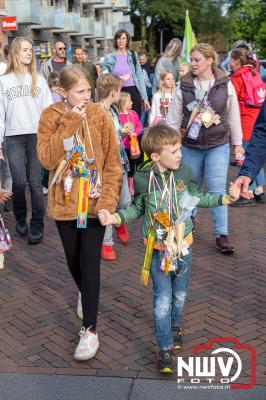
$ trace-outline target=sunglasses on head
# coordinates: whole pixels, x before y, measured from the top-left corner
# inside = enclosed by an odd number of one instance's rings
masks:
[[[64,50],[66,50],[66,47],[59,47],[58,49],[59,51]]]

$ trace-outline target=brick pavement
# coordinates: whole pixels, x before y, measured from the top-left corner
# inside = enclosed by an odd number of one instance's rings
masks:
[[[24,238],[19,237],[15,232],[13,215],[5,213],[5,220],[13,239],[13,249],[6,259],[5,269],[0,271],[0,302],[1,306],[0,323],[0,372],[10,372],[110,376],[148,378],[158,378],[155,359],[156,348],[152,330],[151,297],[151,289],[139,285],[139,274],[143,256],[143,248],[139,221],[130,225],[130,243],[125,246],[116,243],[118,258],[114,263],[103,262],[101,268],[102,282],[98,328],[100,340],[100,349],[95,358],[89,362],[79,363],[73,360],[73,353],[78,339],[77,335],[81,324],[75,313],[77,297],[77,293],[66,266],[64,256],[54,223],[47,219],[45,226],[45,239],[41,245],[29,246]],[[266,231],[265,227],[266,213],[266,204],[250,208],[230,209],[230,236],[237,249],[235,256],[221,256],[214,247],[210,210],[200,210],[194,239],[193,266],[189,296],[184,316],[185,342],[184,349],[177,354],[190,357],[192,347],[214,337],[234,336],[242,343],[248,343],[255,346],[257,355],[257,383],[265,383],[265,279]],[[245,374],[249,376],[249,366],[243,354]]]

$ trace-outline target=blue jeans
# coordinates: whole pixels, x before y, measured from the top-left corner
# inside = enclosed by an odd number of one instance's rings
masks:
[[[161,263],[160,256],[160,252],[154,249],[151,264],[151,276],[153,283],[153,315],[155,327],[155,333],[157,344],[160,350],[167,350],[173,348],[173,339],[171,331],[171,327],[179,327],[181,323],[186,296],[188,291],[189,281],[192,265],[191,250],[190,248],[190,253],[186,256],[183,257],[183,261],[178,260],[177,262],[178,270],[169,272],[167,276],[160,268]]]
[[[206,183],[208,192],[215,193],[226,194],[227,177],[230,153],[230,149],[229,144],[223,145],[208,149],[196,149],[183,146],[182,149],[182,164],[186,165],[190,168],[195,179],[199,187],[201,186],[204,179]],[[211,209],[216,237],[228,234],[228,211],[227,206],[219,206]]]
[[[257,186],[264,186],[266,182],[265,180],[265,176],[264,169],[263,167],[259,172],[252,184],[249,187],[250,190],[255,190]],[[243,141],[243,147],[246,149],[249,143],[248,141]]]
[[[27,182],[29,186],[31,196],[32,216],[30,224],[30,228],[38,230],[43,230],[44,206],[44,200],[41,182],[41,166],[38,160],[36,147],[37,143],[37,134],[22,134],[24,135],[7,136],[6,139],[8,159],[13,183],[12,187],[13,195],[13,209],[17,222],[24,223],[26,222],[27,214],[27,206],[25,192]]]

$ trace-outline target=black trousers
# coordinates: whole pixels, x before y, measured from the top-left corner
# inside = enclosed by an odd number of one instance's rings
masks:
[[[124,87],[123,86],[122,91],[129,93],[131,95],[131,99],[133,103],[132,108],[138,115],[140,119],[141,118],[142,104],[142,99],[140,94],[136,86],[130,86],[128,87]]]
[[[76,228],[77,221],[55,221],[63,244],[69,270],[81,294],[83,313],[83,326],[86,328],[91,327],[96,330],[99,300],[100,286],[100,272],[101,250],[105,229],[100,223],[98,219],[88,219],[87,229]]]

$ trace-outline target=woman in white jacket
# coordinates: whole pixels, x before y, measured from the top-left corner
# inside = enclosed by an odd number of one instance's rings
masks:
[[[16,220],[16,230],[20,235],[24,235],[28,234],[29,243],[35,244],[41,242],[43,235],[43,229],[44,205],[41,181],[41,167],[37,157],[36,146],[38,125],[41,112],[52,103],[52,99],[50,91],[43,76],[37,76],[33,44],[30,39],[23,37],[18,37],[13,40],[11,47],[9,63],[5,74],[0,77],[0,143],[2,143],[5,135],[7,149],[7,153],[13,184],[12,188],[13,192],[13,209]],[[29,230],[27,223],[27,206],[25,193],[27,181],[28,182],[31,195],[32,216]]]

